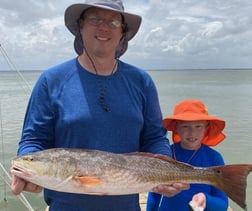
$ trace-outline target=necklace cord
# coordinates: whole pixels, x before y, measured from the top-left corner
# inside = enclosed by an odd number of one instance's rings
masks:
[[[91,58],[86,49],[84,49],[86,54],[89,59],[96,74],[97,81],[100,93],[99,96],[99,104],[104,111],[109,112],[111,111],[110,107],[106,104],[105,99],[106,92],[108,87],[109,87],[110,81],[110,77],[107,80],[107,82],[104,86],[102,83],[101,78],[100,80],[99,75],[94,62]],[[110,75],[111,76],[114,72],[117,66],[118,61],[116,60],[111,72]]]
[[[194,151],[187,161],[185,162],[188,163],[189,163],[196,154],[198,151],[198,149],[194,150]],[[174,160],[177,160],[176,155],[175,149],[175,145],[172,146],[173,150],[173,156]]]

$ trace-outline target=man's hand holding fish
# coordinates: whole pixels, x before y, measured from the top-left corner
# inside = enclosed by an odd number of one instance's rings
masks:
[[[12,175],[11,189],[12,191],[15,195],[19,195],[22,191],[32,192],[35,193],[39,193],[41,192],[43,188],[42,187],[30,182],[27,182],[27,181],[20,178],[15,175]],[[12,171],[12,170],[13,169],[9,170]]]
[[[189,189],[190,185],[189,184],[179,183],[174,183],[172,184],[163,184],[159,185],[154,188],[153,189],[152,191],[160,194],[163,195],[170,197],[174,196],[180,192],[181,190],[185,190]]]

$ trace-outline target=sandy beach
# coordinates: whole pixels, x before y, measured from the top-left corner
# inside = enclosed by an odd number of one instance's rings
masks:
[[[141,211],[145,211],[146,209],[146,203],[147,197],[147,193],[141,193],[140,196],[140,201]]]

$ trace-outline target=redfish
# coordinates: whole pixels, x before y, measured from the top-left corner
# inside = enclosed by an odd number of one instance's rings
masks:
[[[116,195],[131,194],[145,192],[150,192],[156,186],[160,184],[170,184],[176,182],[180,182],[190,184],[197,183],[213,185],[224,192],[235,202],[246,211],[246,196],[247,176],[252,170],[252,164],[243,164],[220,166],[205,168],[194,167],[190,165],[176,161],[166,156],[155,154],[137,152],[139,153],[119,154],[95,150],[73,149],[56,148],[37,152],[15,158],[12,162],[12,168],[11,173],[23,179],[48,189],[63,192],[100,195]]]

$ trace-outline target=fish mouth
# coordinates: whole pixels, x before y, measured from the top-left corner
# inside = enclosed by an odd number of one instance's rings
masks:
[[[25,178],[30,177],[33,175],[32,172],[22,167],[15,165],[11,168],[10,172],[11,170],[11,173],[17,176]]]

